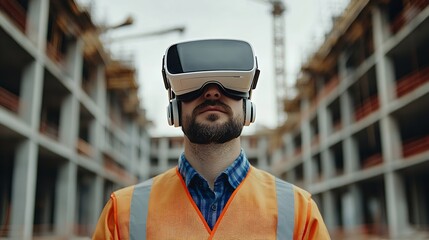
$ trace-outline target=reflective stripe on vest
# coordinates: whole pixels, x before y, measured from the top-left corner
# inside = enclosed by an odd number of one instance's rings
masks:
[[[150,192],[153,182],[152,178],[135,186],[131,202],[130,213],[129,232],[131,240],[146,239],[146,226],[149,207]],[[293,185],[275,177],[277,201],[278,216],[277,227],[277,239],[293,239],[294,223],[294,196]]]
[[[130,239],[146,239],[146,225],[148,212],[149,198],[152,185],[154,179],[150,179],[135,186],[131,202],[130,212],[130,216],[129,229]]]
[[[276,179],[276,185],[277,203],[278,211],[277,234],[277,239],[293,239],[294,221],[294,197],[293,186],[290,184],[277,178]]]

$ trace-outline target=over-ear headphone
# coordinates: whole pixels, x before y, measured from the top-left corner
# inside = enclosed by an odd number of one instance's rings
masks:
[[[248,126],[255,121],[256,115],[256,107],[254,103],[249,99],[243,99],[244,117],[244,126]]]
[[[181,121],[180,102],[176,98],[172,98],[174,99],[171,99],[167,108],[167,112],[168,122],[170,126],[179,127],[181,126]],[[243,99],[244,119],[244,126],[248,126],[255,121],[256,115],[256,107],[254,103],[249,99]]]
[[[180,109],[180,100],[179,102],[176,98],[172,98],[174,99],[171,99],[168,106],[167,107],[167,112],[168,122],[170,126],[178,127],[181,126],[181,119],[180,114],[181,116]]]

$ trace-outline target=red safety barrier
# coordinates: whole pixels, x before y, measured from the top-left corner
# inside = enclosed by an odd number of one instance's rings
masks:
[[[377,95],[373,95],[375,96],[370,97],[360,106],[355,110],[355,117],[356,121],[358,121],[362,119],[371,113],[375,111],[379,108],[379,100]]]
[[[418,71],[413,72],[403,77],[397,81],[396,87],[396,91],[397,97],[401,97],[405,95],[413,90],[417,88],[421,85],[429,81],[429,67],[427,67],[423,69]]]
[[[424,152],[429,150],[429,135],[427,136],[421,137],[419,138],[415,138],[409,139],[403,142],[402,149],[403,153],[403,157],[406,158],[413,155]]]
[[[26,12],[24,8],[20,5],[18,1],[14,0],[0,0],[0,9],[3,9],[6,14],[14,21],[19,28],[20,30],[24,32],[26,27]]]

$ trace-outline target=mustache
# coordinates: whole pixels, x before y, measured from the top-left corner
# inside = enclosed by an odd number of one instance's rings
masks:
[[[197,115],[197,113],[201,111],[205,108],[211,106],[216,106],[222,108],[226,113],[230,114],[232,113],[232,109],[226,104],[218,100],[207,100],[197,106],[193,111],[193,115]]]

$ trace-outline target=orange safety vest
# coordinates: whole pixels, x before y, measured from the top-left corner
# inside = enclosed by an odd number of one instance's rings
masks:
[[[330,239],[327,231],[316,205],[308,193],[261,170],[251,167],[247,176],[232,194],[212,230],[208,226],[204,218],[190,195],[182,178],[177,169],[172,169],[154,178],[134,186],[122,189],[113,193],[110,200],[104,209],[96,228],[93,239],[249,239]]]

